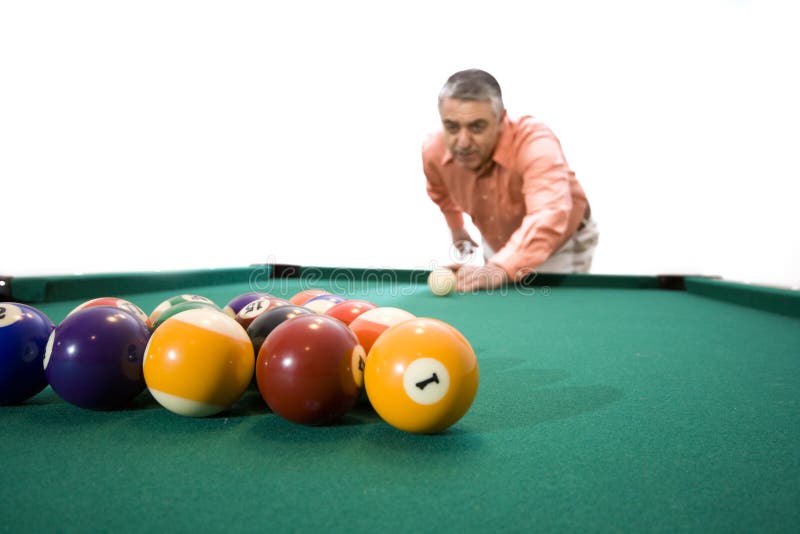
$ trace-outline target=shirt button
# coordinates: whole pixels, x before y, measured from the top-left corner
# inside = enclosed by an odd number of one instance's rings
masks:
[[[490,222],[493,222],[495,218],[493,217],[495,216],[490,216],[489,219]]]
[[[488,196],[486,195],[482,195],[482,199],[484,200],[488,200]]]

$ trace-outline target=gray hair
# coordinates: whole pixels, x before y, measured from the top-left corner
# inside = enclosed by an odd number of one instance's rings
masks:
[[[452,98],[461,100],[478,101],[490,100],[497,118],[501,117],[504,109],[500,85],[492,75],[482,70],[476,69],[470,69],[457,72],[449,77],[439,94],[439,105],[445,98]]]

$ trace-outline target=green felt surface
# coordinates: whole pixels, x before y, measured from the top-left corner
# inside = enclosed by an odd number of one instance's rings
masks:
[[[271,413],[253,390],[228,412],[206,419],[183,418],[163,410],[145,393],[122,412],[91,412],[67,405],[48,389],[22,406],[0,408],[0,530],[11,532],[70,531],[333,531],[482,532],[486,531],[601,532],[794,532],[800,525],[800,319],[687,292],[568,284],[436,299],[417,283],[380,284],[350,285],[348,295],[406,309],[419,316],[437,317],[458,327],[472,343],[480,360],[481,384],[474,405],[462,420],[439,436],[416,436],[393,430],[363,404],[333,427],[309,428],[288,423]],[[147,311],[175,293],[200,293],[221,305],[249,287],[236,283],[124,295]],[[40,304],[56,322],[85,298]],[[300,288],[298,280],[281,280],[260,289],[287,296]]]

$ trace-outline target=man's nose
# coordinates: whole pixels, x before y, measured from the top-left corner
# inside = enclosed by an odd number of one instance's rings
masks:
[[[468,130],[466,129],[462,129],[457,133],[456,144],[457,148],[468,148],[471,144],[472,140]]]

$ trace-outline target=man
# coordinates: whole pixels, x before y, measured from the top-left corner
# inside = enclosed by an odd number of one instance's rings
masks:
[[[484,266],[464,265],[457,270],[457,291],[470,291],[493,288],[523,279],[532,272],[588,272],[598,237],[585,193],[567,163],[558,140],[549,128],[533,117],[510,118],[504,108],[500,86],[493,76],[481,70],[473,69],[455,73],[446,82],[439,95],[439,109],[443,130],[432,136],[423,146],[423,165],[429,196],[440,208],[451,231],[454,244],[462,253],[478,245],[464,228],[463,214],[468,213],[481,234],[486,262]]]

